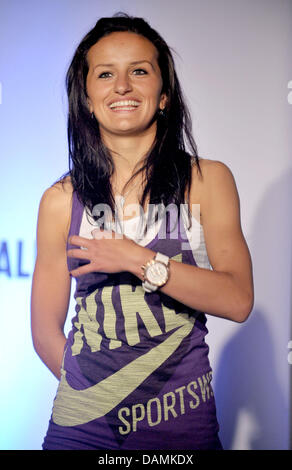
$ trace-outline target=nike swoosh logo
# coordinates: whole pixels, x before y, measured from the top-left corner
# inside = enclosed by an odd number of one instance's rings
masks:
[[[59,386],[58,392],[55,399],[52,416],[53,420],[57,425],[66,426],[77,426],[99,418],[104,416],[117,406],[159,367],[171,356],[185,338],[192,330],[196,318],[189,318],[189,322],[184,324],[180,327],[162,343],[156,346],[115,373],[98,383],[85,389],[77,390],[71,387],[66,380],[66,372],[63,373]]]

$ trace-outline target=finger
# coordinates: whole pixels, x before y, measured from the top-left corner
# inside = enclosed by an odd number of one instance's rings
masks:
[[[81,237],[77,235],[74,235],[68,238],[70,239],[68,240],[70,244],[80,246],[86,247],[90,246],[90,239],[83,237]]]
[[[90,273],[95,271],[92,266],[91,263],[85,265],[75,269],[71,271],[70,272],[71,275],[75,277],[78,277],[82,275]]]
[[[117,233],[111,230],[109,230],[95,229],[91,231],[91,233],[94,239],[107,239],[120,238]]]
[[[85,259],[89,261],[88,250],[76,249],[69,249],[71,250],[67,250],[67,253],[68,257],[76,258],[81,259]]]
[[[111,239],[121,239],[125,238],[125,235],[121,234],[123,233],[116,232],[113,230],[103,230],[101,233],[100,229],[95,229],[93,230],[92,230],[91,234],[95,240],[101,240],[102,238]]]
[[[68,240],[69,244],[73,245],[80,246],[88,248],[90,245],[90,240],[86,238],[75,235],[72,236],[68,238],[70,239]]]

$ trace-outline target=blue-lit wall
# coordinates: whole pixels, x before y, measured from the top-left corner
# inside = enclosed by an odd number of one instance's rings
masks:
[[[225,448],[249,449],[288,448],[290,403],[288,345],[291,338],[290,322],[291,254],[291,143],[292,99],[288,99],[288,84],[291,80],[292,8],[291,0],[258,0],[254,2],[226,0],[150,0],[146,1],[52,0],[0,0],[0,289],[1,299],[0,322],[0,449],[40,449],[47,427],[57,382],[35,353],[32,345],[30,329],[30,290],[34,263],[37,214],[40,198],[45,189],[67,170],[67,162],[65,73],[77,44],[99,17],[113,14],[120,10],[148,19],[174,49],[179,73],[193,116],[194,132],[201,156],[225,162],[234,174],[241,199],[242,225],[253,259],[256,296],[254,311],[246,324],[240,325],[212,317],[208,319],[210,353],[222,440]],[[75,305],[71,304],[66,327],[67,332]]]

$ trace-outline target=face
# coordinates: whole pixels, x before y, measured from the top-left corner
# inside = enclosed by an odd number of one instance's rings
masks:
[[[102,38],[93,46],[89,50],[87,56],[89,67],[87,78],[87,90],[89,111],[94,114],[99,124],[101,135],[137,135],[156,130],[156,123],[153,118],[159,109],[164,109],[166,102],[166,96],[161,94],[162,86],[162,80],[158,62],[158,53],[154,45],[147,39],[137,34],[125,32],[116,32]]]

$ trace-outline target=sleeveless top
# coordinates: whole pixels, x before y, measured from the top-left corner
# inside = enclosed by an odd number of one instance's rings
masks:
[[[208,347],[204,340],[207,333],[205,313],[190,308],[159,291],[147,293],[143,290],[141,280],[129,272],[111,273],[93,272],[77,278],[75,291],[76,311],[65,347],[60,382],[55,399],[48,431],[43,445],[43,449],[219,449],[218,426],[213,390],[211,385],[212,373],[208,358]],[[175,224],[176,212],[173,204],[157,222],[158,230],[139,239],[138,243],[156,252],[160,252],[179,262],[211,269],[206,250],[202,225],[192,216],[192,229],[188,231],[184,210]],[[90,238],[93,227],[88,219],[85,209],[74,191],[69,236],[76,234]],[[87,261],[68,257],[68,267],[71,271]],[[123,228],[126,235],[131,236],[131,229],[138,219],[127,220]]]

